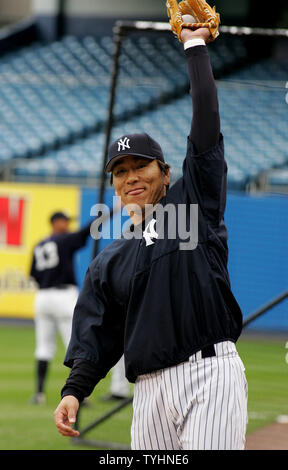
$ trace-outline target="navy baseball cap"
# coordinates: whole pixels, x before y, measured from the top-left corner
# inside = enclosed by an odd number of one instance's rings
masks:
[[[152,160],[157,159],[165,163],[164,156],[161,147],[152,137],[145,133],[136,133],[134,134],[125,135],[120,138],[116,140],[110,145],[108,153],[108,161],[106,165],[105,170],[107,173],[111,172],[114,165],[117,161],[125,156],[130,156],[128,155],[143,157]]]
[[[62,212],[58,211],[60,212],[56,212],[52,214],[50,218],[50,222],[52,223],[56,220],[59,219],[63,219],[69,221],[71,220],[71,216],[70,218],[66,213]]]

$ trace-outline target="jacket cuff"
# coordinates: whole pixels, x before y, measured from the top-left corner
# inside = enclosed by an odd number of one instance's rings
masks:
[[[77,390],[73,388],[65,387],[65,385],[61,391],[61,399],[62,399],[66,396],[71,395],[75,397],[79,402],[80,403],[85,399],[84,394],[78,390]]]

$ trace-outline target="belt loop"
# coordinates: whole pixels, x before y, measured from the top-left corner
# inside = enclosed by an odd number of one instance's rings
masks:
[[[214,345],[211,345],[204,348],[203,347],[201,351],[202,355],[202,358],[204,358],[216,356],[215,348]]]

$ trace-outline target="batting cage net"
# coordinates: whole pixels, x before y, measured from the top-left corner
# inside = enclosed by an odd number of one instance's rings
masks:
[[[192,113],[191,102],[188,96],[189,86],[183,47],[172,34],[168,23],[136,22],[119,22],[115,24],[114,35],[100,38],[86,37],[82,39],[69,36],[49,44],[32,44],[15,52],[6,54],[0,69],[1,104],[7,111],[1,124],[1,167],[9,180],[79,181],[95,185],[95,178],[100,186],[104,184],[103,167],[110,141],[126,133],[147,132],[159,142],[172,168],[172,179],[176,179],[180,173]],[[219,39],[208,45],[212,65],[218,88],[223,133],[225,138],[228,167],[228,189],[245,190],[261,189],[287,191],[288,175],[287,133],[288,77],[287,44],[288,30],[221,26]]]
[[[288,62],[284,52],[287,47],[288,30],[279,29],[272,30],[222,26],[220,38],[208,46],[214,75],[217,80],[222,126],[222,131],[225,136],[226,154],[229,169],[228,176],[228,189],[246,190],[260,188],[267,189],[269,183],[285,187],[287,182],[287,171],[282,171],[288,163],[288,156],[286,147],[288,94],[285,89],[288,85]],[[105,165],[109,142],[126,133],[145,132],[153,136],[161,145],[172,168],[172,180],[180,177],[192,113],[191,102],[187,96],[189,89],[183,46],[171,35],[170,26],[165,23],[138,22],[124,23],[118,22],[115,27],[113,72],[110,94],[109,116],[106,131],[106,143],[103,159]],[[270,170],[281,168],[277,179],[275,172],[270,175]]]

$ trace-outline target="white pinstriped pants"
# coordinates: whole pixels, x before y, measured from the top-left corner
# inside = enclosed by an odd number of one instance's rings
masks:
[[[216,356],[202,359],[201,351],[191,356],[188,361],[176,366],[139,376],[136,381],[134,389],[133,410],[133,418],[131,430],[131,449],[139,450],[243,450],[245,446],[245,438],[247,422],[247,400],[248,390],[244,367],[233,342],[227,341],[214,345]]]

